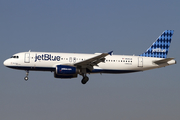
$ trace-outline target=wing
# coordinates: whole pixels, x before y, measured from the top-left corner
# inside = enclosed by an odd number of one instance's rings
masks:
[[[93,70],[93,66],[99,66],[97,65],[101,62],[104,62],[105,61],[105,57],[108,55],[112,55],[112,52],[114,51],[112,51],[108,53],[103,53],[94,57],[90,58],[80,62],[74,64],[74,66],[77,66],[79,68],[86,68],[90,70],[91,72]]]

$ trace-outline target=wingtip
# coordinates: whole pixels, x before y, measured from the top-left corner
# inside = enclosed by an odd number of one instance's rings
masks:
[[[107,54],[112,55],[113,55],[113,51],[111,51]]]

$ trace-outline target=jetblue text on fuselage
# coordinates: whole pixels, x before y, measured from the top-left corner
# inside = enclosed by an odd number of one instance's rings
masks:
[[[35,58],[35,62],[38,60],[51,61],[60,61],[60,56],[54,56],[50,54],[45,54],[37,55],[36,53]]]

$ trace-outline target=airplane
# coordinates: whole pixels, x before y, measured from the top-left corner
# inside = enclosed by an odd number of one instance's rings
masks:
[[[22,52],[15,54],[10,58],[4,61],[4,64],[6,67],[20,70],[24,70],[26,71],[26,75],[23,80],[28,80],[29,71],[49,71],[54,72],[54,77],[57,78],[67,79],[79,77],[77,76],[80,75],[82,76],[81,84],[85,84],[87,83],[89,79],[87,75],[87,74],[96,73],[101,73],[99,74],[106,73],[114,74],[127,73],[138,72],[152,69],[164,67],[170,65],[176,64],[176,61],[172,58],[167,58],[167,56],[172,36],[174,32],[174,30],[165,30],[149,48],[143,53],[137,56],[133,55],[132,56],[128,55],[113,55],[113,51],[105,53],[86,54],[72,53],[66,53],[44,52],[33,52],[29,50],[28,52]]]

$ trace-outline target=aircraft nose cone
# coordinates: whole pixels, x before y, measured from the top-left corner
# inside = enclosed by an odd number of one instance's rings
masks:
[[[9,62],[7,61],[9,60],[6,60],[3,62],[4,66],[7,66]]]

